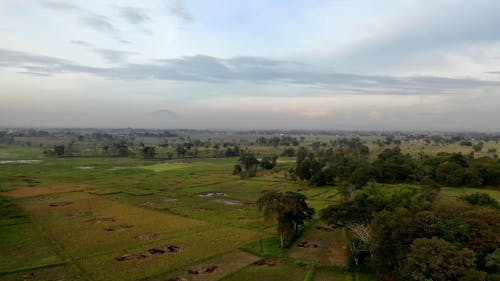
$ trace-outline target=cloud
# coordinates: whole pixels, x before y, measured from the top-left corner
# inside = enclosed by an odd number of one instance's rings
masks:
[[[189,12],[185,6],[185,1],[183,0],[176,0],[171,4],[170,9],[170,13],[173,15],[186,22],[191,22],[193,19],[192,15]]]
[[[131,44],[132,42],[121,37],[120,31],[112,22],[110,18],[105,16],[94,13],[65,2],[53,1],[40,1],[41,5],[58,12],[73,12],[79,19],[82,24],[95,30],[95,31],[109,35],[111,34],[113,39],[118,42],[124,44]],[[138,23],[139,21],[148,19],[146,15],[139,11],[136,11],[132,8],[121,8],[121,16],[125,18],[130,22],[131,21]],[[90,47],[83,41],[75,40],[70,43],[79,44],[83,46]],[[144,29],[142,31],[147,34],[151,34],[151,31]]]
[[[238,57],[226,59],[205,55],[187,56],[179,58],[158,60],[148,63],[138,64],[126,63],[111,67],[95,67],[80,65],[70,61],[58,58],[4,49],[0,49],[0,67],[14,67],[39,73],[53,74],[64,73],[85,73],[107,78],[126,80],[133,80],[156,79],[161,80],[224,83],[240,82],[255,83],[271,83],[294,84],[330,89],[344,90],[350,93],[367,94],[389,94],[400,95],[405,94],[424,95],[464,93],[473,90],[481,90],[500,87],[500,81],[478,80],[470,78],[450,78],[430,76],[409,76],[405,77],[365,75],[318,70],[308,65],[299,65],[292,61],[269,60],[265,58],[258,58]],[[116,62],[122,61],[126,56],[134,53],[107,49],[94,49],[102,56],[111,61]]]
[[[417,1],[411,8],[411,12],[406,14],[397,21],[379,31],[375,31],[370,37],[350,45],[336,55],[332,62],[340,68],[369,70],[382,67],[384,70],[392,66],[408,68],[410,64],[435,65],[446,63],[447,55],[454,52],[464,56],[468,55],[461,49],[473,45],[477,49],[478,45],[500,42],[500,29],[496,28],[500,23],[497,11],[500,10],[500,1],[478,0],[471,5],[469,1],[461,0],[458,1]]]
[[[136,25],[151,21],[151,18],[145,14],[142,10],[138,8],[128,7],[121,7],[120,9],[120,13],[121,17],[128,21],[128,22]]]
[[[154,34],[153,33],[152,31],[143,27],[143,24],[152,21],[150,17],[142,10],[138,8],[128,7],[121,7],[120,9],[119,7],[121,17],[131,24],[136,26],[139,30],[145,34],[150,35]]]
[[[122,62],[126,57],[130,55],[136,54],[138,53],[132,52],[115,50],[111,49],[97,48],[93,50],[100,55],[100,56],[109,61],[115,63]]]
[[[82,18],[81,21],[86,25],[98,31],[102,32],[113,33],[117,31],[114,26],[109,20],[107,17],[99,15],[94,14],[92,15],[88,15]]]
[[[67,3],[58,1],[40,1],[40,4],[46,8],[51,9],[57,11],[79,11],[82,10],[78,7],[72,4]]]
[[[72,44],[78,45],[86,47],[91,47],[94,45],[86,41],[80,40],[70,40],[69,42]]]

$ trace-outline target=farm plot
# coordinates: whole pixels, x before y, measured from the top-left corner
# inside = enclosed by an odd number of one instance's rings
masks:
[[[303,281],[306,273],[306,268],[286,262],[285,260],[272,258],[268,258],[266,259],[260,260],[245,267],[241,270],[222,279],[224,281],[251,281],[255,280],[268,281],[280,280],[297,281]]]
[[[183,235],[167,239],[160,240],[135,248],[130,248],[95,256],[82,258],[76,261],[83,269],[91,275],[93,280],[137,280],[144,277],[151,276],[155,276],[178,270],[198,263],[210,257],[220,255],[234,250],[246,241],[253,240],[259,238],[261,234],[254,232],[235,228],[225,227],[213,227],[202,231],[183,232]],[[170,246],[173,250],[169,249]]]
[[[212,256],[235,250],[244,243],[258,239],[263,235],[259,232],[238,228],[210,224],[206,222],[125,204],[83,192],[71,192],[21,199],[21,204],[43,228],[46,233],[61,247],[64,256],[68,256],[94,280],[135,280],[145,277],[175,270]]]
[[[298,259],[311,261],[327,265],[346,266],[347,257],[345,245],[341,229],[335,229],[317,224],[319,225],[312,226],[291,246],[288,252],[288,256]]]
[[[207,223],[177,216],[157,212],[116,202],[105,198],[98,197],[82,192],[74,192],[24,200],[22,205],[64,249],[69,254],[74,257],[82,257],[123,248],[135,247],[149,241],[133,238],[145,233],[157,233],[160,239],[184,231],[193,231],[209,227]]]
[[[152,281],[177,280],[203,281],[216,280],[228,275],[260,259],[253,255],[239,251],[235,251],[222,255],[213,257],[196,264],[190,265],[177,271],[166,274],[162,274],[148,280]]]

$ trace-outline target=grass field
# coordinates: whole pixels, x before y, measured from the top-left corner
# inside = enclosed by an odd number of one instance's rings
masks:
[[[0,252],[0,280],[173,280],[180,278],[195,280],[353,280],[351,274],[342,270],[346,263],[345,243],[341,229],[328,230],[316,222],[312,223],[297,242],[307,241],[307,247],[295,244],[288,250],[279,248],[273,222],[265,222],[255,206],[255,201],[266,191],[300,191],[308,197],[308,202],[316,211],[342,198],[335,187],[313,188],[286,180],[283,171],[294,162],[291,158],[279,159],[278,171],[260,172],[257,177],[244,180],[230,173],[237,158],[150,160],[126,158],[45,158],[34,148],[0,148],[0,158],[4,163],[0,164],[0,240],[2,244]],[[479,191],[471,188],[442,188],[442,196],[451,201],[463,194]],[[480,189],[496,198],[500,201],[500,191]],[[358,275],[355,280],[373,280],[371,276]],[[271,264],[254,265],[263,258],[269,259]],[[18,162],[36,158],[39,162]]]

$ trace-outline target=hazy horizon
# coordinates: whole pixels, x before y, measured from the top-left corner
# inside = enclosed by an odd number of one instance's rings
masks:
[[[500,58],[499,1],[475,1],[382,1],[354,0],[320,1],[213,1],[178,0],[132,1],[58,1],[54,0],[26,1],[0,1],[0,127],[172,128],[238,130],[255,129],[471,131],[500,131]]]

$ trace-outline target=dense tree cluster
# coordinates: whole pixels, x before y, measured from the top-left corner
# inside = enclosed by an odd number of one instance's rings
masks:
[[[321,210],[321,219],[332,226],[340,226],[349,228],[352,237],[350,250],[355,266],[368,266],[380,275],[403,281],[410,280],[420,281],[429,280],[439,281],[468,280],[494,280],[498,265],[500,241],[500,212],[489,203],[487,207],[457,201],[447,202],[436,200],[436,189],[429,187],[418,188],[405,185],[401,186],[386,186],[379,184],[369,184],[368,186],[355,192],[351,198]],[[476,201],[484,202],[483,197],[475,195]]]
[[[305,148],[298,148],[295,168],[290,170],[290,175],[294,178],[306,181],[313,185],[319,186],[324,185],[333,185],[343,182],[347,182],[356,186],[361,187],[370,181],[376,181],[382,183],[413,183],[431,180],[446,186],[495,186],[500,185],[500,162],[496,159],[487,157],[475,158],[471,155],[465,156],[459,153],[441,153],[435,156],[423,155],[416,157],[402,153],[399,147],[389,148],[382,151],[372,163],[367,160],[368,152],[367,147],[361,144],[352,145],[340,146],[334,149],[330,148],[323,150],[312,151]]]
[[[300,143],[300,139],[298,139],[294,137],[288,136],[283,136],[285,135],[281,136],[276,136],[267,138],[265,137],[261,137],[257,138],[256,143],[257,144],[263,146],[271,146],[275,147],[282,146],[298,146]]]
[[[266,170],[270,170],[274,168],[277,164],[277,160],[278,156],[274,155],[269,156],[265,156],[258,160],[253,153],[246,151],[242,151],[238,160],[238,164],[235,165],[233,169],[233,174],[238,174],[243,177],[252,177],[256,175],[257,169],[259,167]]]

